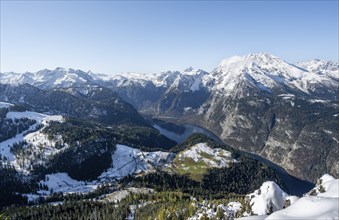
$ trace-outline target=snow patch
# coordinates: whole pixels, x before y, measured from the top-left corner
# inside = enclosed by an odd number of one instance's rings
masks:
[[[94,190],[99,186],[93,182],[78,181],[73,179],[66,173],[55,173],[53,174],[49,174],[45,176],[45,180],[40,181],[39,183],[47,186],[49,190],[48,191],[44,190],[37,191],[39,195],[48,195],[52,192],[60,192],[65,194],[81,192],[79,193],[86,193],[90,192]]]
[[[40,113],[30,111],[26,111],[24,112],[9,112],[6,114],[6,118],[16,119],[25,118],[31,119],[36,121],[40,124],[47,125],[48,122],[51,121],[56,121],[63,122],[63,117],[60,115],[48,115]]]
[[[0,108],[8,108],[15,105],[13,105],[13,104],[5,102],[0,102]]]
[[[272,214],[266,218],[267,220],[284,219],[339,219],[338,212],[338,202],[339,202],[338,198],[332,198],[310,197],[303,197],[290,206],[283,210],[278,211]]]
[[[236,213],[240,211],[242,206],[240,202],[231,202],[226,205],[222,204],[218,205],[209,203],[205,200],[201,203],[193,204],[197,209],[196,213],[191,217],[187,219],[190,220],[200,220],[203,216],[207,216],[210,219],[215,219],[217,215],[218,210],[222,211],[224,215],[224,216],[228,216],[231,220],[236,214]]]
[[[231,152],[225,150],[220,148],[215,148],[213,149],[206,144],[208,143],[199,143],[182,152],[178,154],[179,159],[191,158],[194,162],[198,162],[202,161],[206,163],[208,166],[213,167],[217,167],[219,168],[228,166],[229,161],[230,162],[236,162],[236,160],[231,157]]]
[[[170,163],[174,155],[171,153],[159,151],[153,152],[145,152],[138,149],[135,149],[128,146],[118,144],[116,149],[112,156],[112,160],[113,162],[111,168],[110,168],[99,176],[99,179],[119,179],[130,174],[136,174],[144,172],[149,172],[154,171],[156,167],[164,166],[168,163]]]

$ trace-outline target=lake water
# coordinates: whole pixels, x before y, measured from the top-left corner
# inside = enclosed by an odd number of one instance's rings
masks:
[[[302,180],[288,174],[285,169],[269,160],[260,156],[255,154],[249,153],[243,151],[244,153],[253,158],[260,161],[276,170],[282,178],[285,186],[289,194],[300,196],[309,191],[314,187],[314,184],[307,181]],[[221,139],[216,135],[210,131],[204,128],[198,126],[192,125],[179,125],[185,128],[184,133],[178,133],[169,130],[162,127],[158,124],[154,123],[153,126],[156,129],[163,135],[170,139],[175,141],[179,144],[183,143],[189,136],[196,133],[200,133],[204,134],[215,141],[219,143],[223,143]]]

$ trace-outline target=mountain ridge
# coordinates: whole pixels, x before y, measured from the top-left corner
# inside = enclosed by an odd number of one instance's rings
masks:
[[[12,72],[0,73],[0,82],[8,84],[22,84],[26,83],[31,84],[43,89],[61,88],[87,84],[102,84],[102,81],[124,81],[128,80],[133,81],[150,81],[156,86],[168,86],[169,83],[173,84],[177,75],[193,76],[203,72],[203,75],[212,75],[223,70],[223,72],[237,72],[239,69],[244,72],[250,70],[251,66],[255,70],[261,70],[265,66],[264,70],[269,70],[270,73],[275,72],[271,69],[267,69],[267,67],[272,68],[272,65],[276,69],[280,64],[280,69],[288,68],[290,73],[292,69],[293,74],[285,76],[286,80],[292,81],[296,78],[303,78],[308,77],[310,81],[317,80],[317,75],[328,76],[338,81],[339,79],[333,72],[338,71],[339,67],[339,63],[317,59],[312,59],[314,60],[293,64],[289,63],[278,57],[267,53],[251,53],[244,56],[234,56],[229,58],[223,59],[217,67],[209,73],[200,69],[187,68],[183,71],[166,71],[158,73],[130,73],[106,74],[94,73],[91,71],[86,72],[78,69],[76,70],[71,68],[67,69],[58,67],[54,70],[45,69],[35,72],[16,73]],[[275,77],[274,82],[281,82],[281,79]],[[209,79],[207,78],[204,83],[207,84]],[[251,74],[253,79],[254,73]],[[265,74],[263,71],[260,73]],[[241,67],[247,67],[242,69]],[[309,73],[308,75],[304,73]]]
[[[208,129],[215,133],[228,145],[249,152],[258,154],[282,166],[290,173],[301,178],[311,181],[326,172],[330,172],[335,176],[339,176],[339,165],[334,158],[339,154],[334,147],[339,141],[336,128],[339,124],[334,120],[337,116],[339,79],[339,64],[332,61],[314,60],[297,64],[291,64],[276,56],[266,53],[244,55],[225,59],[211,72],[196,70],[191,67],[183,71],[169,71],[156,74],[140,74],[136,73],[109,75],[73,70],[67,71],[61,68],[57,70],[58,74],[63,73],[62,77],[46,84],[38,80],[38,73],[31,84],[46,90],[54,89],[77,93],[89,90],[98,86],[107,88],[117,93],[121,98],[134,106],[141,114],[149,116],[163,118],[169,121],[197,125]],[[1,74],[0,83],[10,83],[15,80],[7,81],[12,77]],[[301,160],[295,160],[301,156],[306,166],[302,166]],[[65,79],[65,84],[60,83],[60,79]],[[82,78],[82,73],[90,76]],[[88,95],[98,96],[93,92]],[[72,78],[77,74],[78,78]],[[14,82],[20,83],[20,79]]]

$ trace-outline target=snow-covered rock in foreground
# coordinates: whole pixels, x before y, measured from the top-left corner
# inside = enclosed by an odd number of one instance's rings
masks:
[[[339,180],[328,174],[324,174],[320,179],[318,179],[316,187],[312,189],[309,193],[306,194],[309,196],[319,196],[333,198],[338,198],[339,196]],[[338,184],[333,184],[333,183],[337,183]]]
[[[336,179],[332,176],[328,174],[324,174],[319,180],[317,185],[319,185],[323,183],[324,183],[331,181]]]
[[[321,183],[312,190],[317,192],[317,195],[313,196],[311,195],[307,195],[301,198],[294,203],[290,206],[283,210],[274,213],[266,218],[267,220],[280,219],[339,219],[339,180],[327,174],[320,178]]]
[[[291,205],[281,210],[275,212],[268,216],[267,215],[251,216],[238,219],[241,220],[266,220],[305,219],[334,219],[339,220],[339,179],[335,179],[332,175],[324,174],[319,180],[317,186],[313,189],[309,193],[298,199],[291,197],[286,197],[286,199],[290,199],[291,201]],[[292,200],[296,200],[294,203]]]
[[[254,214],[261,215],[265,215],[281,209],[283,209],[284,205],[285,205],[285,201],[288,196],[276,183],[272,181],[267,181],[269,182],[264,182],[260,188],[253,193],[247,195],[246,197],[250,199],[250,203],[252,207],[252,211]]]
[[[286,219],[339,219],[338,210],[339,212],[338,202],[338,198],[327,198],[315,197],[311,196],[309,197],[305,197],[301,198],[297,201],[291,206],[283,210],[281,210],[272,214],[266,218],[267,220]]]

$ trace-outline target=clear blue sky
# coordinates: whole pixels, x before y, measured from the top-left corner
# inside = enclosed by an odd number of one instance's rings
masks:
[[[304,61],[316,58],[338,61],[338,1],[200,1],[167,1],[163,2],[147,1],[129,1],[125,2],[109,1],[52,1],[48,2],[36,1],[1,1],[1,65],[0,72],[14,71],[18,72],[35,71],[46,68],[53,69],[58,66],[104,73],[131,72],[156,72],[168,70],[182,70],[189,66],[209,71],[216,67],[222,59],[235,55],[245,55],[251,52],[269,52],[290,62]]]

